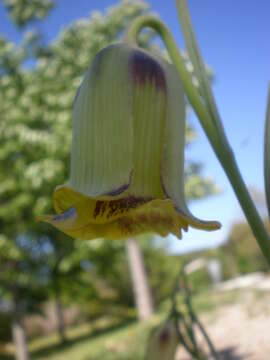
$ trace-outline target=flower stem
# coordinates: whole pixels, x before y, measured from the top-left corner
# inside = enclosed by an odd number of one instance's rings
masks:
[[[127,31],[126,36],[127,41],[136,44],[139,33],[145,27],[149,27],[155,30],[162,38],[173,63],[178,71],[182,81],[188,100],[196,113],[201,124],[217,157],[221,164],[231,184],[248,221],[255,237],[266,259],[270,266],[270,238],[267,232],[247,189],[235,160],[234,155],[226,137],[223,127],[218,115],[217,110],[212,111],[214,107],[209,106],[208,100],[213,103],[213,98],[210,99],[202,93],[202,97],[194,85],[188,72],[181,54],[175,41],[171,33],[165,25],[158,18],[151,16],[141,16],[134,20]]]

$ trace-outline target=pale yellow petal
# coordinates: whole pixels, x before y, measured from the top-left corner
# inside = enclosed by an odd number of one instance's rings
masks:
[[[132,86],[134,137],[134,157],[133,176],[131,184],[128,189],[128,193],[135,196],[139,196],[155,198],[163,198],[163,193],[160,180],[160,165],[162,149],[164,125],[166,113],[166,82],[164,73],[162,68],[157,60],[147,53],[141,50],[133,49],[130,61],[130,70]]]
[[[76,98],[73,110],[73,131],[71,165],[71,175],[70,186],[86,195],[93,196],[108,194],[117,194],[123,192],[128,186],[131,180],[133,161],[133,131],[131,89],[128,71],[129,48],[118,45],[113,45],[102,50],[96,57],[87,72]]]

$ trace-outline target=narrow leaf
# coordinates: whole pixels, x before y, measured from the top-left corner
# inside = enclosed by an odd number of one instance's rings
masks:
[[[178,9],[178,14],[182,28],[183,33],[189,57],[192,64],[194,68],[194,72],[199,82],[199,89],[202,96],[205,102],[205,104],[211,116],[214,125],[220,132],[224,134],[224,130],[220,118],[214,97],[208,78],[207,72],[201,55],[199,47],[197,43],[191,20],[186,0],[176,0],[176,4]]]
[[[269,218],[270,216],[270,85],[269,83],[268,93],[267,106],[266,117],[265,128],[264,149],[264,171],[265,189],[266,199],[268,210]]]

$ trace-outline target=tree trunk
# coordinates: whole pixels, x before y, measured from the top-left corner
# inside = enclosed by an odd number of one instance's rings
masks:
[[[16,360],[29,360],[29,356],[28,352],[27,345],[25,330],[23,322],[24,313],[24,309],[22,304],[18,301],[15,300],[14,305],[14,310],[12,326],[12,331],[13,341],[15,349],[15,356]]]
[[[140,321],[144,321],[150,318],[153,313],[153,304],[151,295],[148,283],[147,276],[144,265],[142,253],[138,243],[134,238],[130,238],[130,239],[126,241],[126,253],[127,253],[130,270],[135,301],[137,312],[137,316]]]
[[[64,343],[66,340],[65,332],[65,328],[63,312],[61,303],[59,299],[56,299],[55,302],[55,311],[56,317],[57,329],[60,339],[61,343]]]

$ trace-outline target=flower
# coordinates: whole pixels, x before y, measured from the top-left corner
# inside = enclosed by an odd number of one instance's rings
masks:
[[[156,328],[154,328],[150,334],[148,341],[146,355],[146,360],[174,360],[176,351],[179,343],[179,340],[177,332],[176,327],[172,320],[170,320]]]
[[[190,213],[186,205],[184,191],[185,104],[183,87],[177,72],[173,65],[140,49],[122,43],[108,46],[97,54],[87,72],[75,98],[73,113],[73,132],[71,162],[71,173],[69,185],[56,188],[53,198],[56,215],[40,215],[39,220],[47,222],[74,238],[89,239],[104,237],[115,239],[125,238],[147,232],[154,232],[166,237],[170,232],[181,239],[181,229],[187,230],[189,225],[198,229],[213,230],[220,228],[219,222],[199,220]]]

